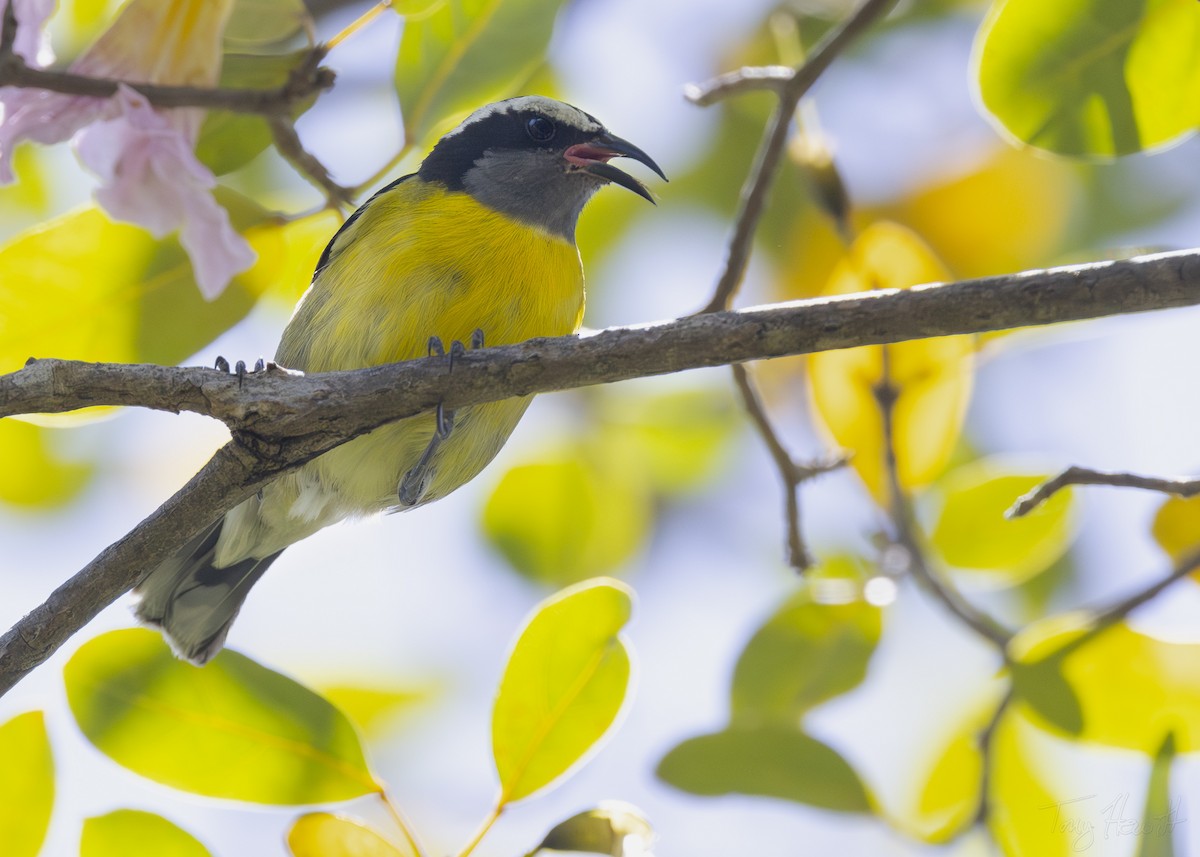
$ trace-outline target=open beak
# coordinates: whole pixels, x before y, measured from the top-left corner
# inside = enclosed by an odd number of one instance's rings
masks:
[[[649,155],[633,144],[607,132],[603,132],[589,142],[572,145],[565,150],[564,157],[568,162],[592,174],[628,189],[654,203],[654,198],[645,186],[635,178],[610,164],[609,160],[618,157],[629,157],[645,165],[666,181],[666,177],[662,170]]]

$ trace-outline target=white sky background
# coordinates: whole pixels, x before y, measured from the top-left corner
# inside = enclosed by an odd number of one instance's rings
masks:
[[[499,459],[472,486],[416,513],[335,526],[290,549],[256,587],[230,637],[230,646],[310,683],[355,678],[444,688],[369,753],[433,855],[458,851],[487,810],[495,785],[489,751],[490,703],[507,647],[528,610],[547,593],[516,577],[477,537],[479,509],[498,476],[573,423],[571,395],[540,397]],[[879,823],[758,798],[695,799],[658,784],[652,767],[676,742],[725,723],[730,669],[749,635],[794,583],[782,560],[780,492],[765,452],[747,430],[718,487],[669,511],[648,550],[625,571],[640,598],[629,634],[638,661],[638,688],[620,729],[589,765],[559,788],[510,811],[477,852],[482,857],[521,855],[560,819],[607,798],[641,806],[659,832],[658,857],[705,855],[914,855],[927,853]],[[1036,456],[1051,468],[1072,463],[1167,474],[1196,470],[1200,397],[1192,396],[1192,368],[1200,363],[1200,312],[1182,310],[1080,325],[1029,338],[981,368],[967,431],[982,450]],[[757,24],[769,2],[583,0],[563,17],[551,53],[567,98],[652,154],[669,175],[683,173],[703,149],[713,118],[682,100],[681,85],[717,73],[721,50]],[[966,67],[973,20],[895,34],[868,57],[837,63],[816,91],[823,122],[838,142],[839,160],[856,201],[887,200],[996,140],[971,104]],[[222,426],[198,417],[131,412],[80,431],[78,443],[107,449],[100,477],[70,510],[45,519],[0,509],[0,625],[7,626],[184,483],[227,436]],[[892,610],[866,685],[812,715],[809,728],[841,748],[886,799],[902,794],[941,727],[982,692],[992,665],[987,651],[906,586]],[[148,783],[105,760],[78,736],[64,704],[59,669],[75,644],[103,630],[131,625],[128,600],[114,606],[0,704],[0,720],[31,707],[47,707],[58,754],[60,795],[48,855],[73,855],[81,817],[127,806],[155,810],[185,826],[222,857],[283,855],[282,834],[294,811],[252,810],[184,795]],[[670,185],[658,187],[660,206],[602,266],[584,260],[595,293],[589,327],[689,313],[705,301],[721,262],[726,224],[671,204]],[[388,15],[329,57],[341,85],[300,123],[306,144],[346,183],[359,181],[399,145],[394,97],[387,96],[400,21]],[[1162,572],[1165,564],[1146,536],[1153,497],[1098,489],[1086,492],[1078,555],[1088,589],[1066,597],[1102,601]],[[806,488],[805,524],[818,553],[860,544],[878,522],[848,473]],[[249,360],[271,354],[286,318],[264,307],[190,362],[210,364],[217,354]],[[1129,795],[1139,813],[1145,772],[1114,755],[1074,769],[1063,789]],[[1200,596],[1187,582],[1140,618],[1148,627],[1193,632]],[[1149,175],[1194,186],[1195,141],[1143,163]],[[1194,244],[1200,217],[1193,212],[1130,239],[1167,245]],[[729,384],[727,371],[715,370],[635,384],[662,387]],[[1098,842],[1089,855],[1132,855],[1135,839]],[[1196,765],[1179,760],[1175,787],[1200,791]],[[786,427],[798,449],[818,450],[811,432],[798,419]],[[1178,833],[1200,854],[1200,824],[1184,824]],[[970,840],[947,854],[983,854]],[[755,266],[747,289],[767,273]]]

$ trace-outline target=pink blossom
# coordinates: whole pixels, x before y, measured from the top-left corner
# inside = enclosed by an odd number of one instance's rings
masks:
[[[50,145],[74,138],[79,159],[102,180],[95,199],[114,217],[141,225],[158,238],[178,229],[202,294],[210,300],[220,294],[232,276],[254,264],[256,254],[232,227],[227,213],[212,196],[216,177],[194,157],[194,145],[204,113],[194,108],[155,110],[136,90],[123,85],[112,98],[81,97],[34,89],[0,88],[0,185],[14,180],[11,164],[13,148],[24,139]],[[215,86],[220,70],[222,34],[233,0],[128,0],[111,27],[69,67],[72,73],[127,81],[200,86]],[[22,57],[34,64],[47,58],[39,52],[42,29],[55,0],[12,0],[18,18],[17,45]]]

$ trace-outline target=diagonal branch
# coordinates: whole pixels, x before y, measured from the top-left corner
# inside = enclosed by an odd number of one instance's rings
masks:
[[[885,290],[696,316],[673,321],[471,351],[457,360],[450,375],[441,359],[425,359],[346,372],[305,376],[280,370],[251,374],[244,382],[216,370],[40,360],[0,379],[0,417],[33,412],[63,412],[93,405],[135,405],[173,411],[188,410],[222,419],[235,436],[182,491],[125,537],[113,545],[0,638],[0,693],[12,686],[162,558],[268,480],[349,439],[388,422],[430,410],[440,402],[455,408],[523,395],[792,354],[1033,325],[1200,303],[1200,252],[1192,251],[902,290]]]

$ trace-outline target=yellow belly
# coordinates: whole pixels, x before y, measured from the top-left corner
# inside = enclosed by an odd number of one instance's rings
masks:
[[[510,344],[534,337],[564,335],[578,329],[584,308],[583,276],[577,250],[571,242],[516,222],[475,202],[468,196],[410,179],[372,201],[335,241],[326,267],[320,272],[287,327],[275,359],[284,366],[315,372],[349,369],[427,356],[429,338],[469,343],[474,330],[482,330],[487,345]],[[340,518],[397,507],[399,482],[426,449],[433,432],[433,415],[423,415],[384,427],[341,446],[266,487],[261,495],[229,514],[218,551],[221,565],[249,555],[266,556]],[[424,502],[444,496],[476,476],[504,444],[529,402],[521,398],[459,410],[453,432],[439,449]]]

